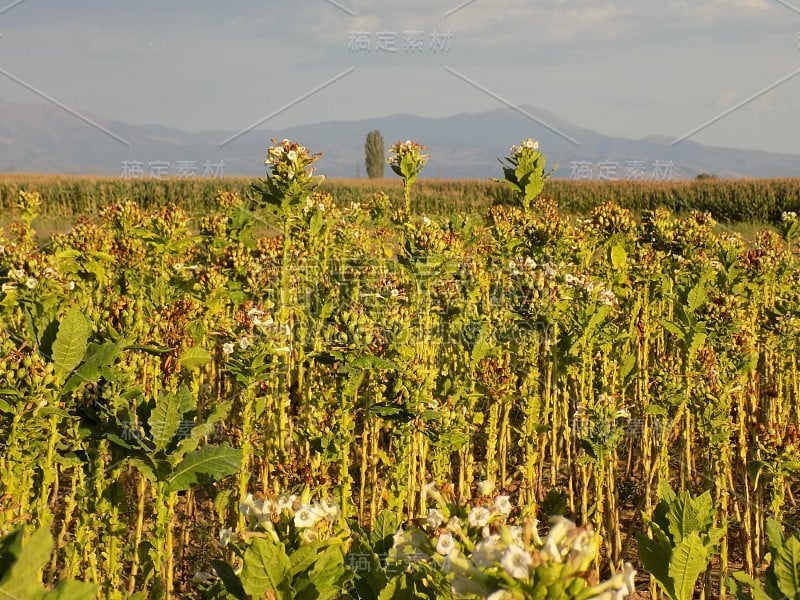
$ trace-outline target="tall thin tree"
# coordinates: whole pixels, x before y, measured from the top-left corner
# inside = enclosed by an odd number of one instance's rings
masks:
[[[383,178],[386,161],[385,158],[385,145],[383,137],[378,129],[367,133],[364,147],[365,149],[365,159],[367,175],[370,179],[377,178]]]

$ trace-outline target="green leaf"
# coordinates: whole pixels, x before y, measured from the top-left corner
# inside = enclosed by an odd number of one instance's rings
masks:
[[[210,481],[215,481],[237,472],[241,463],[241,450],[233,448],[226,444],[219,446],[208,446],[187,455],[181,463],[177,465],[167,482],[166,492],[173,492],[189,489],[193,485]]]
[[[244,563],[240,578],[245,593],[255,598],[263,598],[268,591],[274,592],[276,597],[289,599],[289,594],[291,589],[289,579],[291,567],[289,558],[282,547],[269,538],[256,538],[246,552],[244,558]]]
[[[781,524],[777,520],[772,517],[769,517],[766,522],[765,531],[769,544],[770,550],[773,556],[777,555],[778,550],[784,545],[784,537]]]
[[[235,573],[233,569],[228,563],[217,560],[212,560],[211,564],[216,574],[224,584],[226,591],[232,595],[238,600],[244,600],[246,596],[245,591],[239,578]]]
[[[191,370],[202,367],[210,361],[212,357],[206,350],[199,346],[195,346],[182,353],[179,359],[179,363],[185,368]]]
[[[378,515],[370,534],[370,540],[374,552],[379,555],[386,553],[393,544],[393,537],[397,530],[398,526],[398,519],[396,514],[384,508]]]
[[[198,447],[205,437],[213,434],[221,421],[222,421],[229,415],[233,402],[229,400],[216,404],[210,414],[206,417],[205,422],[198,424],[191,430],[190,434],[179,442],[176,452],[183,454],[193,451]]]
[[[97,586],[92,583],[71,580],[59,583],[54,590],[44,595],[44,598],[48,600],[95,600],[97,592]]]
[[[41,598],[44,594],[44,589],[39,577],[39,572],[49,561],[53,543],[49,529],[43,527],[35,532],[27,542],[22,545],[16,560],[0,579],[0,598]],[[16,546],[16,542],[12,538],[12,545]]]
[[[158,450],[163,450],[172,440],[180,427],[183,414],[187,409],[187,405],[194,405],[194,400],[190,391],[186,386],[182,386],[176,394],[163,394],[157,399],[155,408],[149,418],[148,423],[152,440]]]
[[[760,582],[748,575],[744,571],[733,572],[732,576],[734,580],[747,586],[750,590],[753,600],[773,600],[767,593],[765,593],[762,588]]]
[[[708,563],[708,549],[702,542],[699,535],[696,531],[692,531],[674,548],[669,565],[669,575],[672,580],[675,592],[674,600],[692,600],[694,588],[699,575],[705,571]]]
[[[690,532],[706,533],[713,523],[713,500],[709,489],[696,498],[692,498],[688,492],[684,492],[674,501],[670,505],[666,516],[669,531],[675,543],[679,544]]]
[[[649,572],[656,580],[668,596],[674,600],[675,596],[673,583],[669,573],[669,566],[671,555],[671,549],[669,546],[650,539],[642,534],[637,534],[638,550],[639,557],[645,570]]]
[[[705,283],[701,281],[687,293],[687,305],[691,312],[695,312],[699,308],[707,301],[707,293],[705,287]]]
[[[662,327],[677,337],[683,339],[685,335],[684,331],[680,327],[680,326],[670,321],[666,320],[662,320],[661,323]]]
[[[24,526],[4,536],[0,541],[0,582],[4,578],[17,560],[21,552],[23,536],[24,536]]]
[[[86,353],[88,345],[88,339],[91,333],[91,324],[82,313],[80,309],[76,307],[67,312],[59,324],[58,332],[52,347],[52,359],[55,364],[56,372],[61,375],[68,374],[78,366]]]
[[[792,599],[800,598],[800,541],[795,537],[790,537],[778,551],[774,559],[773,569],[779,589],[787,598]]]
[[[610,257],[613,267],[617,270],[622,270],[626,266],[627,262],[627,253],[624,247],[620,244],[616,244],[611,248],[610,253]]]

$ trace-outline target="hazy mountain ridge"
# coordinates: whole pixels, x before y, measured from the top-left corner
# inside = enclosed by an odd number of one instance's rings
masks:
[[[86,117],[130,143],[130,147],[57,107],[45,104],[13,104],[0,100],[0,171],[121,174],[123,161],[140,161],[147,175],[149,161],[169,161],[169,175],[175,175],[177,161],[195,161],[198,175],[202,175],[205,163],[225,162],[225,174],[264,175],[263,159],[271,138],[291,138],[324,155],[317,170],[329,176],[350,177],[365,176],[363,142],[368,131],[381,130],[387,145],[399,139],[414,139],[428,145],[431,157],[424,174],[430,177],[486,177],[498,175],[497,158],[506,154],[509,146],[524,137],[538,138],[551,166],[558,164],[557,177],[570,177],[573,161],[591,162],[595,180],[602,160],[618,164],[617,178],[624,178],[625,161],[643,161],[649,179],[655,162],[674,163],[673,177],[693,177],[702,171],[724,177],[800,177],[800,156],[705,146],[688,140],[671,147],[672,137],[652,135],[636,140],[608,136],[570,123],[546,111],[527,106],[521,109],[580,143],[580,147],[511,109],[501,108],[477,114],[462,113],[440,119],[403,114],[356,121],[330,121],[279,130],[265,125],[221,146],[219,145],[237,132],[227,131],[188,132],[162,125],[134,125],[90,114]]]

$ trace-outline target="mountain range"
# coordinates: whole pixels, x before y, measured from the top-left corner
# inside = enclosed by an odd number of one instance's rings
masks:
[[[501,108],[485,112],[434,118],[403,114],[364,120],[323,122],[278,130],[266,124],[232,139],[238,133],[230,131],[189,132],[160,125],[133,125],[98,115],[72,113],[50,104],[19,104],[0,101],[0,172],[35,172],[77,174],[118,175],[138,164],[146,178],[152,173],[150,163],[160,163],[163,174],[176,176],[181,161],[184,173],[258,176],[265,174],[263,159],[271,139],[291,138],[322,154],[317,171],[333,177],[365,177],[363,140],[369,131],[380,130],[387,146],[397,140],[413,139],[426,145],[431,156],[423,175],[440,178],[485,178],[500,174],[497,158],[507,154],[510,145],[529,137],[538,139],[550,167],[559,164],[555,177],[599,178],[601,169],[611,178],[625,179],[638,172],[642,178],[693,178],[702,172],[725,178],[750,177],[800,177],[800,155],[706,146],[689,140],[673,145],[671,137],[655,135],[636,140],[610,136],[568,122],[537,107]],[[225,166],[219,171],[213,170],[223,161]]]

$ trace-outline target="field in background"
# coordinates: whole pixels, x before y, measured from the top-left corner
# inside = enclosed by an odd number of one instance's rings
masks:
[[[696,210],[709,212],[722,223],[777,223],[784,211],[800,211],[800,179],[717,180],[654,182],[615,182],[552,180],[546,182],[543,195],[556,201],[562,210],[569,213],[585,213],[608,200],[635,212],[662,207],[677,213],[686,213]],[[97,177],[12,174],[0,176],[0,223],[12,218],[20,190],[35,191],[43,195],[43,217],[71,218],[81,214],[94,214],[102,206],[123,200],[135,200],[142,208],[151,209],[173,202],[194,216],[211,210],[218,190],[231,191],[246,197],[254,178],[197,179],[191,180],[167,179],[129,179]],[[508,188],[488,180],[446,180],[424,179],[415,187],[415,212],[433,215],[448,215],[454,212],[484,214],[491,204],[508,202],[511,198]],[[331,193],[340,206],[367,201],[374,193],[385,191],[397,206],[402,198],[402,183],[397,177],[378,180],[354,179],[332,179],[325,182],[323,189]]]

